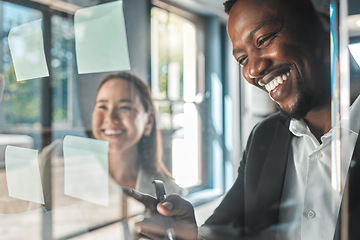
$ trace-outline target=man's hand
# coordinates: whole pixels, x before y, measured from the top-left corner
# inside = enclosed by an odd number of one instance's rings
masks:
[[[197,239],[197,235],[198,231],[194,213],[194,209],[191,203],[182,198],[178,195],[173,194],[166,197],[164,201],[157,203],[156,199],[149,195],[141,193],[130,188],[124,188],[124,192],[128,195],[141,202],[152,212],[151,216],[138,223],[137,226],[140,234],[144,235],[153,239],[164,239],[164,236],[170,239],[183,239],[190,240]]]

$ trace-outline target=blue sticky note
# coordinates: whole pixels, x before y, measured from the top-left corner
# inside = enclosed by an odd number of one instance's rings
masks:
[[[11,54],[17,80],[19,81],[37,78],[49,76],[49,72],[47,67],[44,49],[43,36],[41,26],[42,20],[40,19],[13,28],[9,31],[8,40]]]
[[[34,202],[44,204],[44,199],[40,174],[38,158],[38,151],[36,150],[12,146],[7,146],[5,153],[5,160],[6,174],[9,196],[20,199]]]
[[[107,3],[78,10],[75,14],[74,19],[75,41],[78,69],[78,74],[101,72],[126,70],[130,70],[130,65],[126,33],[125,23],[122,5],[123,5],[122,1],[114,1],[116,2]]]
[[[65,194],[77,198],[104,206],[108,206],[108,194],[109,196],[108,187],[109,180],[108,165],[108,142],[100,140],[86,138],[74,136],[65,136],[63,145],[64,161],[64,171],[65,169],[64,178],[64,188]]]

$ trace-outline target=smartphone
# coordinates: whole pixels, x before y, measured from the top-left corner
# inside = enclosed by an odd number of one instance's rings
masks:
[[[163,181],[159,180],[153,180],[152,183],[154,184],[156,193],[157,201],[159,202],[163,201],[166,197],[166,192],[165,187]]]

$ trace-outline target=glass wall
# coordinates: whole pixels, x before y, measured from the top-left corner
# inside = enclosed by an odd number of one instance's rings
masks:
[[[2,98],[0,106],[0,239],[134,239],[134,223],[149,215],[143,205],[123,193],[123,187],[129,187],[155,197],[156,193],[152,180],[159,179],[164,182],[167,193],[179,194],[196,206],[196,211],[204,207],[197,219],[207,219],[217,205],[203,205],[213,200],[222,198],[232,185],[235,178],[245,167],[239,169],[243,151],[254,126],[278,110],[268,93],[255,88],[246,82],[240,73],[242,69],[234,62],[232,44],[228,37],[223,9],[213,9],[217,1],[210,1],[206,8],[199,7],[199,1],[179,1],[135,0],[80,1],[2,0],[0,4],[0,93]],[[351,104],[358,98],[360,90],[360,20],[357,12],[352,12],[348,18],[349,24],[349,85],[346,89]],[[264,189],[259,195],[267,193],[275,180],[282,177],[271,173],[268,177],[262,172],[258,175],[246,175],[247,180],[262,181]],[[284,139],[280,137],[258,146],[261,153],[268,144],[279,145],[279,152],[288,143],[280,144]],[[306,220],[317,220],[317,209],[309,208],[300,216]],[[332,155],[327,153],[303,157],[310,161]],[[265,166],[275,170],[279,165],[269,164]],[[329,4],[317,4],[327,9]],[[292,193],[288,185],[286,194]],[[331,172],[330,166],[323,171]],[[314,197],[316,205],[321,203]]]
[[[221,143],[214,148],[207,115],[215,116],[206,109],[211,108],[210,91],[205,97],[206,81],[205,46],[205,16],[175,8],[171,12],[162,5],[151,5],[148,0],[140,1],[92,1],[43,3],[39,1],[0,1],[1,32],[0,73],[4,84],[0,113],[0,238],[17,239],[131,239],[134,221],[144,213],[144,206],[123,194],[122,187],[127,186],[155,196],[155,190],[151,180],[162,179],[168,193],[177,193],[198,204],[218,196],[225,191]],[[109,80],[99,87],[102,79],[110,74],[118,74]],[[224,123],[222,111],[216,113],[215,121]],[[216,188],[216,193],[201,194],[203,190]],[[215,95],[222,105],[223,93],[218,91]],[[215,167],[217,175],[213,176],[208,172]],[[225,79],[217,79],[218,87],[224,83]],[[217,24],[223,29],[225,22],[218,20]],[[205,152],[212,152],[217,154],[207,156]],[[219,59],[229,54],[220,53]]]

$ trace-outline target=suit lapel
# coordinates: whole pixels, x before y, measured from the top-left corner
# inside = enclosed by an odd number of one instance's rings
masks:
[[[292,134],[289,132],[288,128],[283,125],[279,123],[277,126],[270,148],[263,165],[263,170],[260,176],[260,179],[257,191],[257,198],[259,202],[265,199],[271,199],[272,204],[279,203],[281,196],[284,178],[286,170],[286,166],[288,158],[288,154],[291,143]]]
[[[285,124],[281,121],[276,121],[276,123],[271,126],[271,130],[267,130],[267,135],[257,142],[257,151],[253,153],[252,160],[248,162],[253,166],[250,167],[252,176],[247,177],[248,183],[251,182],[251,187],[247,189],[246,193],[247,217],[247,224],[252,225],[253,229],[260,229],[277,223],[278,213],[286,168],[287,160],[291,142],[292,135],[288,128],[288,124]]]

